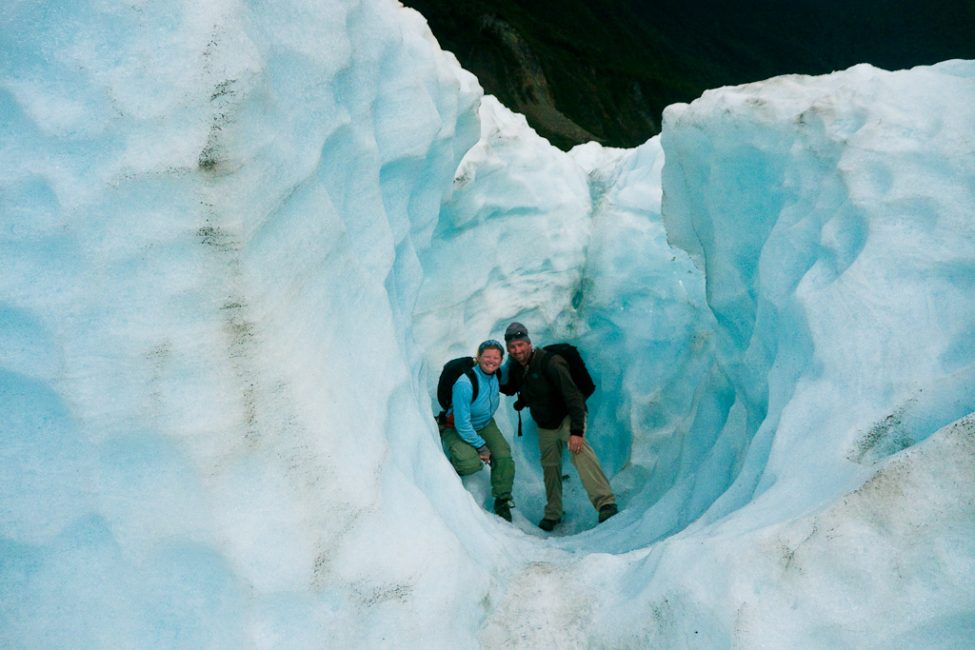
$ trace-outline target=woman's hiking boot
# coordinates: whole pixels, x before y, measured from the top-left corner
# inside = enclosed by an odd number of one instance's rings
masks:
[[[495,498],[494,508],[495,514],[510,522],[512,521],[511,506],[511,500],[508,498]]]

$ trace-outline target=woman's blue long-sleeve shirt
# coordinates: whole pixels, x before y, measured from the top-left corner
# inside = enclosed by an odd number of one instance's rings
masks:
[[[487,376],[476,363],[473,370],[479,384],[477,399],[472,402],[473,386],[466,374],[462,374],[452,387],[452,406],[454,417],[454,428],[464,441],[476,448],[483,447],[487,443],[477,434],[477,430],[487,425],[500,405],[499,383],[497,373]]]

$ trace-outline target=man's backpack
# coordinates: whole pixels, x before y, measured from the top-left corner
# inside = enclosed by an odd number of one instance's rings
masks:
[[[595,384],[577,348],[569,343],[550,344],[542,348],[550,353],[546,363],[550,363],[551,355],[557,355],[563,358],[567,363],[571,378],[585,399],[593,394],[596,388]]]
[[[452,393],[453,385],[462,374],[466,375],[471,382],[473,389],[472,402],[476,400],[478,395],[479,384],[473,370],[476,360],[470,356],[452,359],[444,365],[438,381],[437,392],[437,398],[442,410],[436,418],[440,424],[444,424],[447,410],[452,406]]]

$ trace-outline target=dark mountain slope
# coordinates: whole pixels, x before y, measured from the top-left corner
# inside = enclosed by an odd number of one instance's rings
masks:
[[[865,62],[887,69],[899,69],[955,58],[975,59],[975,0],[757,0],[736,3],[684,0],[618,0],[610,2],[503,0],[407,0],[403,3],[423,13],[443,48],[454,52],[463,66],[477,75],[486,91],[525,116],[537,131],[564,149],[591,139],[613,146],[636,146],[659,131],[660,113],[667,104],[694,100],[706,89],[758,80],[785,73],[822,74]]]

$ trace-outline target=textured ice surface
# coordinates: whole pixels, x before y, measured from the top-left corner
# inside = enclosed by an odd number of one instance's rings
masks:
[[[229,0],[206,3],[7,3],[0,11],[0,643],[5,647],[959,647],[975,634],[973,462],[975,275],[975,64],[957,61],[893,74],[864,66],[820,78],[788,77],[717,91],[667,112],[663,136],[627,152],[586,145],[564,154],[538,138],[440,50],[417,14],[387,1],[251,4]],[[551,536],[534,527],[543,506],[533,427],[519,440],[508,403],[497,417],[516,451],[515,524],[491,516],[486,471],[461,481],[444,458],[430,412],[437,370],[518,318],[540,343],[567,339],[581,346],[600,388],[590,401],[590,433],[624,510],[601,527],[567,463],[566,522]]]

